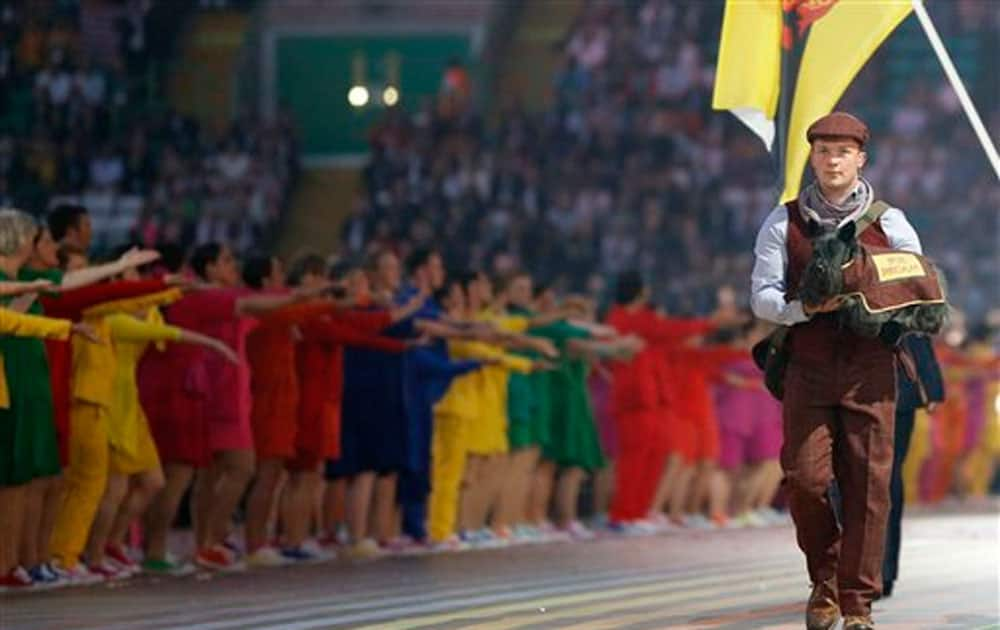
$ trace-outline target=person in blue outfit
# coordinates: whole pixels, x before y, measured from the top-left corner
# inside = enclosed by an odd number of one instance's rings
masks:
[[[421,543],[427,541],[427,501],[431,490],[430,479],[431,440],[433,429],[433,406],[444,395],[453,379],[480,367],[478,361],[453,361],[449,359],[445,343],[438,337],[426,346],[411,349],[404,354],[402,376],[405,429],[404,433],[405,461],[399,475],[398,499],[402,512],[402,533],[414,541]],[[442,258],[438,252],[430,249],[417,249],[408,256],[406,264],[410,282],[396,293],[395,303],[406,303],[419,293],[439,290],[444,286],[445,274]],[[449,322],[443,321],[443,309],[431,295],[409,323],[409,327],[398,324],[395,332],[413,337],[420,334],[411,322],[436,322],[445,328],[436,332],[442,336],[463,335],[463,331],[452,328]]]

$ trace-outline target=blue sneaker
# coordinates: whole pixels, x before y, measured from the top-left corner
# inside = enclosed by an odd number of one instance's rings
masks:
[[[52,571],[45,563],[32,568],[27,572],[33,583],[33,589],[47,589],[56,587],[60,580],[59,576]]]
[[[281,555],[285,558],[294,562],[309,563],[321,562],[329,559],[325,554],[303,547],[295,547],[293,548],[285,548],[281,550]]]

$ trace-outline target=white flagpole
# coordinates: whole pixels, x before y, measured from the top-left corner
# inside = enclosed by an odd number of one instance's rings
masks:
[[[945,73],[957,95],[962,106],[999,180],[1000,178],[1000,157],[995,146],[966,89],[926,9],[923,4],[923,0],[912,0],[912,6],[942,66]]]

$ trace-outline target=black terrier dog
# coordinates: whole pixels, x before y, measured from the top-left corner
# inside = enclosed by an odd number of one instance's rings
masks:
[[[842,296],[845,302],[837,312],[841,324],[861,336],[880,339],[894,347],[905,334],[915,332],[934,334],[940,331],[947,319],[946,289],[943,275],[931,261],[916,254],[871,248],[857,241],[855,225],[852,221],[837,230],[824,233],[813,240],[813,254],[801,280],[800,297],[805,305],[816,306],[836,296]]]

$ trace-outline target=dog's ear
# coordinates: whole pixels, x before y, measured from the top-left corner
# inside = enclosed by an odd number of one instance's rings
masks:
[[[856,227],[855,222],[851,221],[839,228],[837,235],[839,239],[846,244],[850,244],[855,240],[856,232]]]

